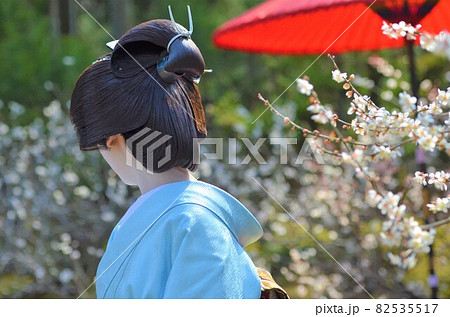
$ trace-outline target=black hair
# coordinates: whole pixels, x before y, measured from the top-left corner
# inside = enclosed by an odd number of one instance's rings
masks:
[[[157,131],[160,136],[152,139],[144,134],[131,146],[127,142],[127,146],[133,155],[145,168],[154,172],[162,172],[174,167],[183,167],[195,171],[198,166],[194,160],[194,152],[199,144],[193,140],[204,138],[207,132],[203,107],[199,90],[194,81],[203,74],[205,65],[203,58],[198,48],[189,36],[179,36],[171,43],[169,53],[167,47],[171,40],[185,28],[169,20],[152,20],[141,24],[131,29],[122,36],[112,52],[98,59],[81,74],[76,84],[71,98],[70,117],[78,137],[80,150],[85,151],[96,150],[100,147],[105,147],[107,137],[121,133],[127,141],[137,133],[146,129],[150,134]],[[145,149],[152,149],[152,166],[147,166],[147,151],[143,150],[143,157],[136,157],[137,150],[135,144],[145,138]],[[166,156],[166,149],[170,146],[170,159],[160,167],[158,163]],[[171,136],[159,146],[152,148],[164,136]],[[162,78],[161,65],[164,73],[173,75],[170,80]]]

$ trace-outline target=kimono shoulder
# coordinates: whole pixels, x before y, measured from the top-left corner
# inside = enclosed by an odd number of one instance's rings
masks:
[[[169,185],[158,197],[154,196],[149,197],[123,222],[118,223],[108,243],[107,249],[97,271],[97,295],[101,298],[260,298],[260,280],[257,274],[256,268],[243,247],[259,238],[262,233],[260,225],[248,210],[237,204],[235,199],[206,185],[195,182],[182,192],[174,184],[172,192]],[[175,196],[181,192],[180,197]]]

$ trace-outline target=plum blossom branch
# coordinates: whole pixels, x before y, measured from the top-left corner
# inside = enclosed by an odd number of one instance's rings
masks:
[[[257,96],[259,100],[261,100],[264,104],[272,112],[283,119],[285,125],[292,125],[291,130],[300,130],[305,135],[311,135],[315,137],[319,137],[330,141],[338,143],[342,141],[341,139],[320,133],[316,130],[313,131],[302,126],[292,121],[289,117],[284,115],[278,110],[266,99],[259,93]],[[358,142],[354,140],[350,137],[345,139],[345,142],[357,145],[365,146],[369,145],[362,142]]]
[[[394,264],[406,269],[414,266],[416,262],[416,254],[429,252],[430,247],[434,240],[435,232],[433,228],[450,222],[448,218],[422,226],[412,217],[406,217],[407,213],[406,207],[403,203],[411,186],[405,186],[403,192],[393,193],[382,188],[377,182],[379,178],[372,168],[372,162],[401,158],[403,146],[412,143],[426,151],[441,150],[450,155],[450,143],[448,135],[450,123],[450,87],[444,90],[437,89],[437,95],[433,100],[423,101],[405,91],[400,93],[394,110],[389,110],[382,106],[374,103],[369,96],[361,94],[353,84],[356,75],[341,71],[333,55],[329,55],[334,67],[331,76],[334,81],[341,84],[350,103],[347,114],[353,118],[351,122],[340,118],[332,110],[332,106],[322,104],[317,93],[307,77],[297,78],[297,87],[299,92],[309,97],[308,111],[312,113],[311,119],[320,124],[329,124],[333,131],[328,135],[317,130],[312,131],[294,122],[275,108],[259,94],[258,98],[274,113],[283,119],[285,125],[290,125],[292,130],[301,130],[305,136],[310,135],[344,146],[339,149],[331,150],[320,148],[321,152],[334,155],[338,164],[354,166],[357,177],[367,179],[373,187],[367,193],[367,203],[378,210],[382,216],[386,217],[380,234],[383,244],[401,250],[399,254],[388,253],[389,260]],[[420,27],[401,22],[397,24],[383,24],[383,33],[393,38],[405,38],[409,40],[415,40],[417,36],[421,36],[421,43],[423,48],[433,52],[444,52],[449,56],[450,37],[442,32],[438,37],[419,32]],[[446,191],[450,173],[443,171],[431,173],[416,172],[414,180],[424,185],[433,184],[437,189]],[[430,211],[447,213],[450,206],[450,196],[438,198],[427,206]],[[357,138],[344,135],[339,128],[353,132]],[[388,144],[385,140],[394,140]]]
[[[450,217],[448,217],[446,218],[435,222],[430,224],[421,226],[422,229],[427,230],[431,228],[435,228],[450,223]]]

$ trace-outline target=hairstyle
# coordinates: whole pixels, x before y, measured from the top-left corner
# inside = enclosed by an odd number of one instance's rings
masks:
[[[157,172],[162,172],[174,167],[183,167],[195,171],[198,166],[193,160],[197,145],[193,138],[204,138],[207,134],[204,113],[199,90],[193,81],[203,75],[205,64],[201,53],[189,36],[179,36],[185,30],[182,26],[169,20],[152,20],[141,24],[129,30],[121,37],[111,53],[101,57],[85,70],[78,79],[71,98],[70,117],[78,137],[80,150],[85,151],[95,150],[106,145],[106,138],[116,134],[122,134],[126,140],[145,128],[151,132],[160,131],[160,137],[153,138],[143,135],[139,140],[146,139],[142,157],[136,157],[137,150],[134,141],[131,147],[126,143],[133,156],[147,169]],[[147,166],[147,150],[165,135],[172,137],[152,150],[153,166]],[[165,156],[165,150],[169,145],[171,152],[170,159],[161,166],[157,165]]]

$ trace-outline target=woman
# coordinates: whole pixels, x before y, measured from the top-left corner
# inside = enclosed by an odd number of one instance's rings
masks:
[[[72,97],[70,115],[78,137],[80,149],[86,151],[99,149],[101,154],[124,183],[138,186],[142,194],[128,210],[115,227],[109,239],[106,250],[97,270],[96,287],[98,298],[261,298],[261,283],[256,268],[243,248],[262,237],[262,228],[252,214],[234,197],[215,186],[195,179],[189,171],[196,171],[198,164],[195,159],[200,149],[196,140],[206,137],[205,119],[200,94],[196,84],[204,71],[204,60],[199,50],[190,37],[190,32],[172,20],[153,20],[136,26],[121,37],[111,53],[97,60],[82,73],[77,82]]]

